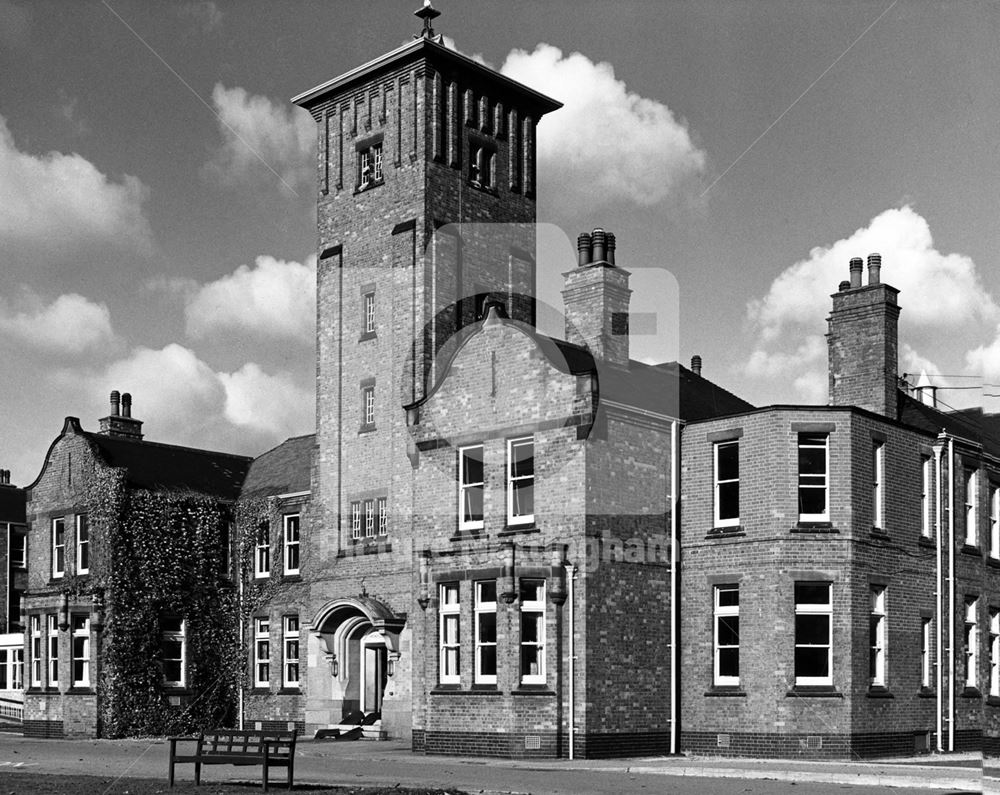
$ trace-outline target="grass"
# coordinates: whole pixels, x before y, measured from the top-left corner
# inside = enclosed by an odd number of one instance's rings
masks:
[[[232,782],[203,783],[196,788],[192,780],[176,781],[173,789],[168,786],[166,779],[115,778],[96,776],[65,776],[38,773],[0,772],[0,795],[68,795],[72,793],[85,793],[93,795],[257,795],[263,791],[260,783]],[[307,793],[311,795],[469,795],[463,791],[454,789],[391,787],[331,786],[295,784],[291,793]],[[268,792],[279,793],[289,792],[281,783],[272,783]]]

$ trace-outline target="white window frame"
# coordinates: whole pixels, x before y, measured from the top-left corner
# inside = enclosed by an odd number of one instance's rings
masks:
[[[362,397],[363,425],[366,427],[371,427],[375,425],[375,386],[371,384],[362,387]]]
[[[90,677],[90,617],[86,614],[72,614],[71,619],[71,683],[73,687],[90,687]],[[79,665],[81,675],[77,677],[77,669]]]
[[[65,552],[66,542],[65,517],[57,517],[52,519],[51,528],[51,575],[54,579],[64,577],[66,562]]]
[[[458,517],[460,530],[477,530],[484,528],[485,504],[485,469],[484,448],[482,444],[460,447],[458,451]],[[467,458],[476,459],[468,454],[473,451],[479,451],[479,461],[482,465],[482,480],[466,482],[468,467],[466,463]],[[479,519],[467,519],[466,503],[468,495],[478,489],[480,496],[481,514]]]
[[[282,644],[283,665],[282,670],[282,686],[286,688],[301,688],[301,680],[300,658],[301,654],[300,637],[300,623],[298,614],[283,615],[282,631],[283,635]]]
[[[520,680],[521,684],[546,684],[547,625],[546,606],[546,584],[544,580],[530,579],[521,579],[520,584],[520,657],[519,662]],[[529,648],[535,649],[535,657],[537,661],[537,671],[525,673],[525,651]],[[525,625],[528,620],[534,620],[539,631],[536,641],[525,641]],[[535,599],[525,599],[527,585],[536,586]]]
[[[964,622],[965,636],[965,656],[966,660],[965,679],[965,686],[971,688],[978,688],[979,637],[978,616],[978,597],[966,597],[965,604],[965,618]]]
[[[974,547],[979,547],[978,528],[978,470],[965,468],[965,517],[966,521],[965,532],[965,544]]]
[[[254,574],[255,578],[266,578],[270,577],[271,569],[271,544],[270,521],[264,521],[258,525],[255,539],[254,556]]]
[[[10,662],[10,674],[11,686],[13,690],[24,690],[24,648],[9,649],[14,658]]]
[[[162,666],[162,682],[165,687],[182,688],[186,686],[187,621],[183,619],[169,618],[171,619],[161,619],[161,656],[163,642],[172,641],[179,643],[180,657],[162,657],[163,663],[168,660],[179,662],[180,679],[172,679],[167,676],[166,666]],[[177,622],[177,629],[164,628],[162,622],[166,621]]]
[[[1000,485],[990,482],[990,557],[994,559],[1000,559]]]
[[[461,667],[461,645],[460,584],[456,582],[439,584],[439,684],[459,684]],[[454,637],[450,635],[449,628],[454,628]]]
[[[361,501],[351,501],[351,536],[353,540],[358,540],[362,537],[361,532]]]
[[[872,453],[873,485],[872,493],[873,503],[873,528],[880,530],[885,530],[885,442],[880,440],[874,440]]]
[[[90,530],[88,514],[78,514],[75,518],[75,522],[76,532],[75,536],[76,546],[75,565],[77,574],[85,574],[90,572]]]
[[[713,448],[714,511],[714,527],[732,527],[739,526],[740,522],[739,491],[740,478],[739,465],[739,440],[733,439],[714,443]],[[735,447],[737,456],[737,478],[720,479],[719,458],[721,450],[729,447]],[[736,483],[737,493],[737,516],[724,518],[720,516],[721,502],[721,494],[722,486]]]
[[[358,188],[361,189],[367,188],[373,181],[371,177],[372,172],[371,157],[370,149],[362,149],[359,153],[359,179]]]
[[[376,330],[375,299],[375,291],[370,291],[363,294],[363,313],[364,317],[363,332],[366,334],[374,334]]]
[[[34,614],[29,617],[30,639],[29,649],[30,683],[32,687],[42,688],[42,664],[43,660],[42,629],[41,615]]]
[[[10,532],[11,544],[11,566],[21,569],[27,568],[27,563],[28,553],[27,546],[28,544],[27,533],[17,528],[12,528]],[[15,540],[16,540],[20,548],[15,550]],[[15,555],[15,551],[20,552],[19,556]]]
[[[377,507],[377,534],[381,537],[387,536],[388,532],[388,522],[387,501],[387,497],[378,497],[376,501]]]
[[[253,658],[254,664],[253,668],[254,688],[270,688],[271,653],[270,620],[268,616],[259,616],[253,618]]]
[[[827,603],[800,603],[795,600],[795,613],[796,619],[800,616],[827,616],[828,635],[826,644],[815,644],[799,643],[797,636],[795,640],[795,648],[827,648],[827,676],[800,676],[795,673],[795,686],[832,686],[833,681],[832,658],[833,639],[832,590],[832,582],[799,581],[793,585],[821,585],[827,587]],[[795,665],[793,659],[793,671]]]
[[[887,614],[886,610],[887,588],[883,585],[870,585],[870,626],[869,638],[870,642],[869,679],[871,687],[887,687]]]
[[[507,522],[508,526],[533,524],[535,520],[534,506],[535,502],[536,470],[535,465],[535,444],[533,436],[507,439]],[[532,498],[532,513],[515,513],[515,484],[530,483]],[[530,475],[514,475],[515,448],[530,445],[532,466]]]
[[[376,512],[374,499],[368,499],[364,501],[364,522],[365,528],[364,535],[366,539],[371,539],[375,537],[375,514]]]
[[[496,684],[497,680],[496,670],[498,665],[497,650],[497,589],[496,580],[487,580],[474,582],[474,643],[475,647],[474,682],[478,684]],[[482,621],[486,619],[492,614],[493,623],[493,641],[484,641],[482,635]],[[491,647],[493,651],[493,663],[494,673],[483,673],[483,656]],[[492,586],[492,599],[484,598],[484,594],[488,596],[487,589]]]
[[[803,432],[798,434],[796,450],[798,454],[802,449],[824,449],[824,472],[820,474],[802,472],[801,463],[797,464],[798,473],[797,494],[799,498],[799,520],[806,522],[827,522],[830,518],[829,508],[830,504],[830,434],[825,432]],[[824,501],[824,510],[820,513],[805,513],[801,511],[801,496],[804,489],[813,490],[823,489]],[[823,437],[822,446],[814,439],[809,442],[802,441],[807,437]]]
[[[734,687],[740,684],[739,673],[735,676],[721,674],[721,657],[724,650],[736,649],[737,655],[737,670],[739,665],[739,584],[726,584],[713,586],[713,685],[723,687]],[[737,643],[723,645],[720,641],[720,623],[734,618],[737,620]],[[721,597],[723,593],[736,593],[736,605],[723,605]]]
[[[381,183],[384,177],[383,170],[383,147],[381,143],[372,144],[371,150],[372,170],[372,182],[375,184]]]
[[[989,633],[990,655],[990,680],[989,695],[993,697],[1000,697],[1000,609],[991,606],[989,613]]]
[[[932,675],[933,671],[932,666],[931,647],[932,643],[932,619],[924,616],[921,620],[921,687],[927,690],[931,689]]]
[[[933,468],[931,456],[922,456],[921,467],[921,535],[925,538],[930,538],[932,534],[931,507],[932,480]]]
[[[49,688],[57,687],[59,682],[59,639],[58,618],[56,614],[47,614],[47,667],[48,679],[47,684]]]
[[[300,514],[294,514],[284,514],[283,519],[283,529],[284,573],[292,575],[300,573],[301,557],[300,537],[301,525]]]

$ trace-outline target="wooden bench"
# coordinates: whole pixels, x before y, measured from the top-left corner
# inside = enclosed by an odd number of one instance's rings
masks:
[[[287,787],[291,791],[293,780],[294,756],[297,732],[278,732],[219,730],[203,733],[195,737],[169,737],[170,748],[169,767],[169,786],[174,787],[174,768],[177,763],[193,763],[195,767],[195,786],[200,785],[201,766],[215,764],[248,765],[262,765],[262,789],[269,790],[269,767],[283,767],[287,769]],[[193,752],[178,752],[179,743],[195,743]]]

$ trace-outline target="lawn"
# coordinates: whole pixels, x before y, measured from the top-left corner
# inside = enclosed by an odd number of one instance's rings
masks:
[[[74,793],[86,793],[94,795],[257,795],[263,791],[259,783],[204,783],[197,788],[191,780],[178,782],[170,789],[165,779],[114,778],[97,776],[62,776],[50,774],[2,772],[0,776],[0,795],[66,795]],[[394,787],[332,786],[297,784],[293,787],[293,793],[308,793],[312,795],[469,795],[461,790]],[[280,784],[272,783],[268,792],[280,793],[288,791]]]

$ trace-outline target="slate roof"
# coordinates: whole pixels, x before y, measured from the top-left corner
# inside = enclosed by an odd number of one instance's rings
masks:
[[[307,491],[311,488],[311,464],[316,438],[314,434],[290,438],[255,459],[251,464],[240,496],[269,496]]]
[[[900,422],[934,434],[939,433],[943,430],[950,434],[982,444],[986,452],[1000,457],[1000,414],[986,414],[980,408],[949,412],[927,405],[903,391],[898,391],[898,418]]]
[[[107,436],[91,432],[82,433],[94,446],[103,460],[111,466],[125,468],[127,472],[127,482],[135,487],[165,491],[191,491],[230,500],[237,498],[252,460],[248,457],[119,437]]]
[[[0,487],[0,523],[24,523],[26,519],[26,494],[24,489],[12,486],[4,485]]]

